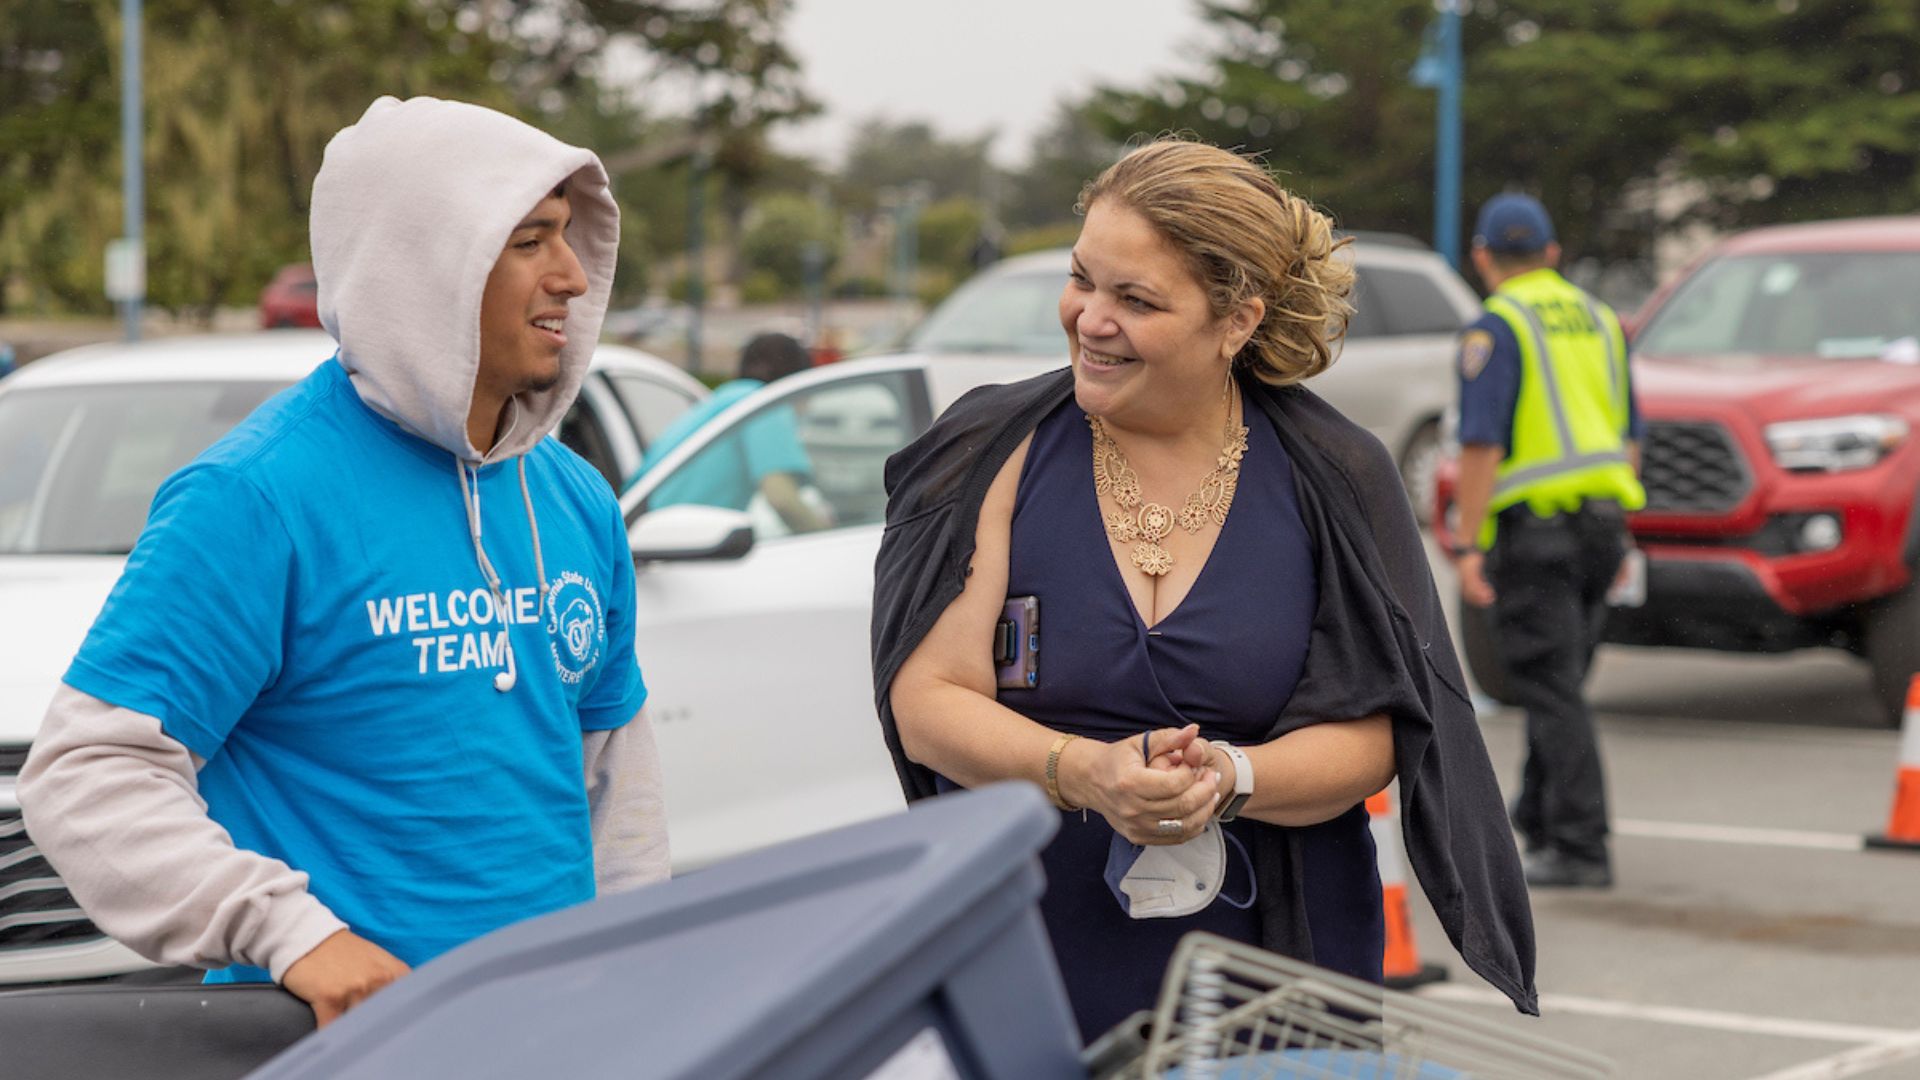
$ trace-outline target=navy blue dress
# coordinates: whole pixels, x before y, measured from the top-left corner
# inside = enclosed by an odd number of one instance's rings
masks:
[[[1108,742],[1150,729],[1198,723],[1203,737],[1242,745],[1266,742],[1302,671],[1318,599],[1313,544],[1298,510],[1291,463],[1266,418],[1253,415],[1235,501],[1203,569],[1180,604],[1151,629],[1141,620],[1108,545],[1093,482],[1090,430],[1084,413],[1071,398],[1038,426],[1023,467],[1012,524],[1008,596],[1038,596],[1041,630],[1037,688],[998,691],[1001,703],[1050,728]],[[1123,911],[1103,877],[1113,831],[1099,814],[1063,813],[1062,832],[1041,856],[1049,883],[1041,907],[1084,1041],[1090,1041],[1154,1000],[1177,938],[1197,928],[1257,944],[1261,938],[1259,905],[1243,910],[1221,901],[1185,918],[1133,920]],[[1363,806],[1328,823],[1299,831],[1303,895],[1317,963],[1378,982],[1382,950],[1381,895]],[[1230,841],[1224,896],[1244,901],[1252,887],[1246,865]],[[1241,818],[1226,827],[1252,857],[1254,830],[1276,827]]]

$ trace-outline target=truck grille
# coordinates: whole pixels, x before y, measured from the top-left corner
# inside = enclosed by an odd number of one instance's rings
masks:
[[[58,877],[28,837],[20,811],[9,800],[0,804],[0,952],[94,941],[106,937],[86,917]],[[0,746],[0,782],[10,785],[17,775],[28,751],[26,746]]]
[[[1646,442],[1643,452],[1642,481],[1646,491],[1648,511],[1670,513],[1723,513],[1736,507],[1750,489],[1751,479],[1743,459],[1727,431],[1718,424],[1706,422],[1649,422],[1646,426]]]

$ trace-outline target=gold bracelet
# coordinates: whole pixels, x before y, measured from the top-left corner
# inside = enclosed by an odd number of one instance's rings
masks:
[[[1081,737],[1073,734],[1061,734],[1052,744],[1047,756],[1044,773],[1045,789],[1049,800],[1058,808],[1065,811],[1072,811],[1082,809],[1068,803],[1061,794],[1058,782],[1058,766],[1062,751],[1070,742]]]

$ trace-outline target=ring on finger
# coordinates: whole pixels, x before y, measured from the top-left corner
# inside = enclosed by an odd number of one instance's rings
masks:
[[[1156,831],[1159,835],[1166,836],[1177,835],[1183,831],[1184,826],[1181,820],[1173,818],[1165,818],[1157,820]]]

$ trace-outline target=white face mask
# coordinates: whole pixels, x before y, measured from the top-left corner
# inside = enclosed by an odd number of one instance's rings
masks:
[[[1177,845],[1133,845],[1117,833],[1112,838],[1104,877],[1121,907],[1134,919],[1183,917],[1205,909],[1217,898],[1240,910],[1251,906],[1258,894],[1251,861],[1240,841],[1223,830],[1217,821],[1209,821],[1197,837]],[[1229,839],[1246,867],[1250,890],[1245,902],[1219,896],[1227,871],[1225,848]]]

